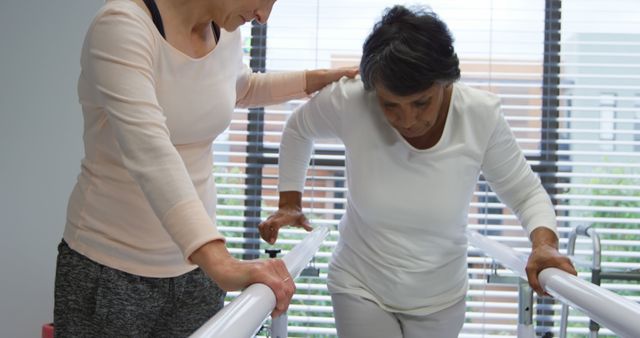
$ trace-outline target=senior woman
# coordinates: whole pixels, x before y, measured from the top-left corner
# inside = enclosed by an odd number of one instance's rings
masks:
[[[569,260],[558,252],[555,215],[550,199],[527,163],[500,111],[499,100],[495,95],[469,87],[456,81],[460,78],[459,62],[453,47],[453,39],[446,25],[432,11],[396,6],[388,10],[364,43],[360,69],[361,79],[343,79],[326,87],[307,103],[295,111],[286,124],[280,149],[279,210],[260,225],[261,237],[270,243],[275,242],[279,228],[287,224],[311,229],[301,210],[301,199],[307,167],[315,138],[339,138],[345,146],[348,195],[346,211],[339,224],[340,237],[329,267],[328,287],[331,294],[338,334],[341,338],[362,337],[457,337],[464,321],[467,286],[467,215],[474,188],[481,172],[499,197],[515,212],[532,241],[532,251],[527,264],[527,273],[532,287],[539,293],[543,293],[536,274],[546,267],[557,267],[576,274]]]
[[[275,292],[277,303],[272,315],[276,316],[286,310],[295,287],[282,260],[237,261],[229,253],[215,224],[216,194],[212,171],[212,141],[229,126],[234,106],[262,106],[304,96],[345,75],[353,77],[358,70],[320,70],[279,74],[253,74],[242,62],[242,45],[238,26],[253,20],[265,24],[276,0],[107,0],[89,27],[82,51],[78,91],[85,123],[84,137],[85,153],[77,183],[69,200],[67,220],[57,259],[54,316],[55,335],[59,337],[184,337],[192,333],[223,306],[225,291],[241,289],[253,283],[265,283]]]

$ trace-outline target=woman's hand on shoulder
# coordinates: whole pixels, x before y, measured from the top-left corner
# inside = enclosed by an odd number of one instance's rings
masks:
[[[330,69],[319,69],[306,71],[306,86],[305,91],[307,94],[311,94],[321,89],[327,85],[333,82],[338,80],[344,76],[350,78],[354,78],[358,74],[359,70],[357,66],[351,67],[345,67]]]

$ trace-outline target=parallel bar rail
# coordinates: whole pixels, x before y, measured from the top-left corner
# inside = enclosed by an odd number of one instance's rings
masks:
[[[555,298],[580,310],[598,323],[624,338],[635,338],[640,337],[640,305],[632,301],[610,291],[555,268],[548,268],[539,273],[539,279],[544,290]],[[467,233],[470,244],[486,253],[523,278],[527,279],[525,271],[527,256],[517,252],[505,245],[488,238],[474,231],[468,231]]]
[[[246,289],[238,296],[189,337],[194,338],[209,338],[214,337],[237,338],[246,338],[254,336],[261,326],[266,317],[271,313],[276,304],[275,296],[270,288],[263,284],[253,284]],[[300,273],[315,254],[330,231],[327,226],[319,226],[307,236],[287,254],[282,258],[293,278],[297,278]]]

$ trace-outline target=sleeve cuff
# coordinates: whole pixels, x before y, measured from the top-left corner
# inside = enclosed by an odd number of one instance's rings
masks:
[[[191,199],[177,204],[165,214],[162,223],[169,234],[180,249],[184,258],[189,264],[193,264],[189,259],[192,253],[205,244],[214,240],[225,240],[223,235],[219,233],[217,228],[210,216],[208,215],[199,199]]]
[[[284,182],[278,184],[278,190],[279,192],[290,191],[294,191],[303,192],[304,190],[304,181],[302,184],[296,183]]]
[[[555,226],[543,225],[533,225],[535,226],[530,226],[526,227],[527,235],[528,239],[529,238],[531,237],[531,233],[538,228],[546,228],[554,232],[557,238],[560,239],[557,229]]]
[[[275,100],[282,101],[307,97],[306,88],[306,71],[296,71],[294,72],[277,73],[273,74],[272,85],[273,90],[272,95]]]
[[[309,97],[305,90],[306,84],[305,75],[305,71],[259,74],[254,73],[248,75],[246,90],[238,93],[236,104],[239,107],[253,107],[266,106],[281,103],[289,100]]]

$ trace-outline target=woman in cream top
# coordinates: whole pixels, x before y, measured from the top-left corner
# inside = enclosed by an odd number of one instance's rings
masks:
[[[210,285],[205,282],[199,289],[214,290],[216,305],[207,303],[189,310],[206,319],[223,304],[224,290],[237,290],[260,281],[273,289],[277,299],[276,316],[286,309],[295,287],[282,260],[239,261],[230,256],[216,227],[216,192],[212,172],[213,162],[212,141],[229,126],[234,107],[264,106],[306,96],[343,75],[354,76],[355,70],[323,70],[277,74],[255,74],[242,63],[242,50],[239,26],[253,19],[265,24],[275,0],[175,1],[107,0],[89,27],[82,51],[78,93],[83,112],[85,153],[77,183],[70,197],[63,244],[92,263],[148,281],[167,280],[199,272],[198,265],[215,283]],[[79,314],[95,312],[73,302],[83,292],[72,289],[72,273],[83,273],[86,267],[71,266],[60,254],[57,271],[55,322],[57,334],[67,336],[84,334],[69,328],[113,325],[112,331],[104,330],[105,335],[120,335],[119,328],[126,332],[128,323],[142,322],[147,304],[125,301],[124,307],[137,309],[119,324],[108,318],[78,318]],[[194,295],[194,303],[211,295]],[[185,333],[203,324],[200,318]],[[75,305],[81,308],[76,314],[68,314]],[[94,277],[79,275],[75,279],[86,280]],[[108,305],[110,313],[123,312]],[[134,289],[145,283],[133,281]],[[88,303],[97,295],[89,293]]]

